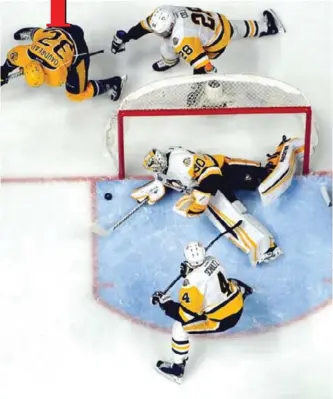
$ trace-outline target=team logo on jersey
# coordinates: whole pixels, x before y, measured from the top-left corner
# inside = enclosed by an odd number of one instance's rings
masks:
[[[10,57],[9,57],[11,61],[16,61],[18,58],[18,52],[14,52],[10,54]]]
[[[183,284],[183,286],[188,286],[190,283],[188,279],[184,279]]]
[[[252,179],[251,175],[247,174],[246,173],[245,180],[246,181],[251,181]]]
[[[173,39],[173,43],[176,47],[178,45],[179,41],[180,40],[176,37],[174,37]]]
[[[188,167],[189,167],[191,163],[191,159],[192,158],[188,157],[183,160],[183,164]]]

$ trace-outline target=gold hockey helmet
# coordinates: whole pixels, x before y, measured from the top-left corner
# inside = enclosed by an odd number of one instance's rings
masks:
[[[39,62],[35,61],[30,61],[24,68],[24,76],[27,84],[31,87],[35,87],[35,88],[39,87],[45,83],[45,73],[43,67]]]

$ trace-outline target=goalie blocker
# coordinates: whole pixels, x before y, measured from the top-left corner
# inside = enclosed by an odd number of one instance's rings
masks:
[[[242,225],[235,229],[234,234],[225,234],[229,240],[249,256],[252,265],[270,261],[275,259],[283,253],[276,244],[272,233],[251,215],[247,211],[246,207],[235,197],[233,190],[242,189],[254,190],[258,188],[262,201],[266,206],[284,193],[290,185],[296,169],[297,158],[302,158],[304,149],[303,141],[299,139],[288,140],[284,137],[274,154],[268,156],[268,162],[264,168],[258,162],[227,158],[222,155],[197,154],[180,147],[170,148],[166,154],[158,150],[153,150],[145,157],[144,166],[156,174],[156,180],[136,189],[131,196],[138,201],[142,201],[147,198],[149,204],[153,204],[160,200],[165,194],[164,186],[176,189],[174,182],[177,181],[177,191],[188,193],[177,201],[173,208],[175,212],[184,217],[195,217],[205,213],[218,230],[223,233],[238,220],[242,220]]]

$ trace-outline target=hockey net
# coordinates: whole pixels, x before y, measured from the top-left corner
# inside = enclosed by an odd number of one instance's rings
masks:
[[[231,157],[251,159],[265,162],[266,154],[274,152],[283,135],[290,137],[302,137],[305,141],[305,154],[301,171],[305,174],[309,173],[311,164],[311,156],[318,143],[318,134],[312,113],[311,105],[305,96],[297,89],[279,81],[263,77],[248,75],[215,75],[213,76],[198,76],[178,77],[154,82],[128,95],[122,102],[117,112],[108,122],[106,132],[107,148],[118,172],[119,179],[135,175],[143,175],[142,162],[145,154],[152,148],[164,149],[170,146],[183,146],[193,151],[212,153],[221,153]]]

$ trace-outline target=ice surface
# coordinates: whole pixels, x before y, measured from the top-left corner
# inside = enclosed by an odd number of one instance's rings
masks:
[[[240,323],[230,332],[261,330],[271,326],[278,326],[299,318],[328,302],[331,297],[331,285],[329,281],[331,275],[332,253],[331,249],[332,235],[332,211],[325,204],[320,193],[320,185],[331,180],[327,178],[310,177],[297,179],[285,196],[270,206],[264,208],[257,193],[242,192],[238,194],[248,208],[249,212],[270,229],[285,254],[273,263],[252,268],[249,263],[248,257],[226,240],[222,238],[211,247],[210,254],[218,257],[225,266],[228,276],[241,279],[255,288],[256,293],[247,300],[244,314]],[[112,307],[125,312],[132,318],[160,327],[170,327],[172,323],[160,310],[150,306],[150,296],[156,290],[163,290],[178,274],[184,245],[191,240],[200,240],[205,246],[219,233],[205,216],[195,219],[184,219],[172,211],[172,206],[180,194],[170,194],[156,205],[143,207],[109,237],[100,239],[98,243],[98,274],[99,296]],[[97,208],[101,222],[107,225],[114,223],[130,210],[136,203],[128,196],[132,189],[145,183],[138,181],[98,183],[98,199]],[[113,192],[113,201],[105,201],[104,192]],[[178,284],[173,293],[177,301]]]
[[[19,79],[1,89],[1,127],[0,256],[0,351],[1,399],[39,399],[121,397],[170,398],[226,396],[230,399],[331,399],[331,380],[332,337],[331,306],[304,320],[266,334],[213,340],[194,340],[184,386],[177,387],[153,371],[156,360],[170,357],[170,336],[132,323],[95,302],[92,293],[92,262],[94,255],[89,227],[92,218],[91,181],[88,176],[116,174],[110,160],[106,157],[104,127],[116,106],[104,97],[80,104],[69,103],[62,89],[29,89]],[[280,14],[288,28],[287,36],[236,43],[215,63],[219,71],[227,73],[252,73],[283,80],[302,90],[309,98],[318,114],[320,142],[316,156],[316,169],[331,169],[331,118],[332,98],[330,90],[332,59],[329,49],[332,42],[331,5],[326,2],[239,2],[227,3],[205,2],[207,9],[218,9],[235,18],[257,18],[262,9],[271,6]],[[106,47],[116,29],[126,29],[151,12],[158,2],[78,2],[68,1],[68,20],[83,25],[91,51]],[[159,56],[160,41],[147,36],[143,41],[130,43],[126,52],[117,56],[97,56],[91,63],[91,78],[104,78],[116,73],[129,73],[125,94],[162,77],[151,70],[151,65]],[[1,2],[1,60],[14,44],[12,32],[24,26],[44,25],[50,19],[50,2],[29,2]],[[175,273],[183,241],[174,243],[174,262],[162,273],[152,276],[148,270],[127,274],[126,279],[154,278],[151,289],[163,287]],[[110,223],[133,205],[127,202],[117,204],[116,197],[112,202],[98,201],[99,211],[105,215],[111,212]],[[114,253],[106,250],[104,263],[99,263],[107,273],[111,258],[128,251],[131,258],[130,245],[121,246]],[[140,311],[151,310],[154,324],[159,316],[162,323],[167,320],[144,298]],[[320,294],[314,289],[305,296],[310,305],[321,301]],[[190,73],[185,64],[163,76],[172,76]],[[224,245],[222,249],[245,262],[244,255]],[[137,245],[142,238],[138,231],[134,240],[132,230],[126,243]],[[280,236],[280,228],[286,219],[268,224]],[[246,264],[239,263],[239,270],[245,273],[254,271]],[[214,230],[207,224],[207,241],[215,235]],[[315,277],[320,279],[323,266],[315,259],[314,264],[320,271]],[[319,213],[330,212],[318,199]],[[326,287],[317,279],[314,288],[321,287],[326,295]],[[193,0],[191,6],[202,7],[202,1]],[[316,209],[309,210],[316,226]],[[147,284],[143,289],[144,295],[152,293]],[[103,281],[107,284],[115,281],[113,275]],[[284,249],[288,248],[286,231],[285,242],[280,241]],[[314,234],[314,239],[317,244],[322,239]],[[121,265],[121,278],[127,269]],[[121,288],[127,292],[130,281]],[[69,182],[61,182],[62,177],[69,177]],[[248,197],[247,206],[255,209]],[[116,240],[125,234],[120,229]],[[286,285],[282,272],[278,277]],[[83,176],[82,181],[76,181],[75,176]],[[302,230],[298,242],[305,238]],[[108,293],[106,285],[98,287]]]

